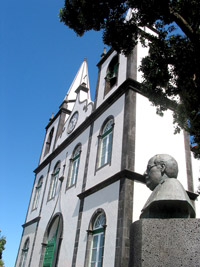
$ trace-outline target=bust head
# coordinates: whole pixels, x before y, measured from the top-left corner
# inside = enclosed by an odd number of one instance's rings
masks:
[[[177,178],[178,172],[178,165],[175,159],[171,156],[167,154],[158,154],[151,158],[148,163],[146,172],[145,173],[145,178],[147,187],[148,187],[153,191],[157,185],[163,181],[168,178]]]

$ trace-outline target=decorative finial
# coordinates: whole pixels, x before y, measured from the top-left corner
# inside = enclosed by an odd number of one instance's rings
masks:
[[[53,112],[49,120],[50,122],[52,120],[54,116],[54,112]]]
[[[102,54],[101,53],[101,58],[102,58],[106,55],[107,51],[106,53],[106,47],[104,47],[104,50]]]

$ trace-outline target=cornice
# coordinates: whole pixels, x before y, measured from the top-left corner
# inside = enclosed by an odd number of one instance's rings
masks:
[[[88,93],[89,89],[90,88],[87,88],[85,84],[83,84],[79,85],[79,86],[75,91],[76,94],[78,95],[81,90],[84,92]]]
[[[99,66],[102,65],[107,59],[114,51],[115,51],[112,47],[100,60],[97,65],[97,67],[101,67]]]
[[[142,183],[145,185],[145,177],[142,175],[138,173],[131,171],[127,169],[125,169],[121,171],[108,178],[107,179],[92,187],[77,195],[77,196],[79,199],[83,199],[94,193],[122,179],[128,179]],[[193,192],[186,190],[186,192],[191,200],[196,200],[199,195]]]
[[[80,198],[78,199],[82,199],[104,188],[122,179],[129,179],[135,181],[141,182],[141,183],[145,184],[145,180],[144,176],[138,173],[125,169],[117,173],[103,181],[96,185],[81,193],[77,195]]]
[[[62,112],[68,114],[72,113],[71,112],[71,111],[62,107],[60,107],[60,109],[56,114],[49,122],[45,128],[47,130],[53,123],[58,117]]]
[[[24,228],[28,226],[37,222],[40,222],[38,221],[42,218],[39,216],[30,221],[25,223],[25,224],[22,225],[23,229]]]

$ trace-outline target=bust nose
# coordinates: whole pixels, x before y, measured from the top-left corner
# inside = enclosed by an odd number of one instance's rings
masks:
[[[145,179],[145,182],[148,178],[148,175],[146,170],[143,175]]]

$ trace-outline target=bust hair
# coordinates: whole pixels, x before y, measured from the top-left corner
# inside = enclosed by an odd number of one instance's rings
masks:
[[[167,154],[159,154],[154,156],[154,164],[159,165],[165,165],[165,174],[170,178],[177,178],[178,174],[178,165],[176,160],[171,156]]]

